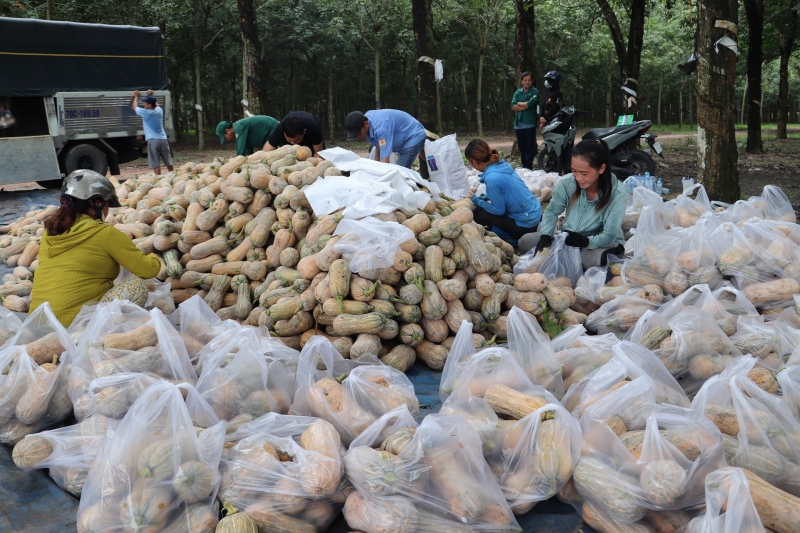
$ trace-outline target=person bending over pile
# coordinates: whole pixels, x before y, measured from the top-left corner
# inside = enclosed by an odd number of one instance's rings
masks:
[[[128,299],[143,306],[147,298],[147,290],[142,279],[137,278],[114,287],[112,282],[118,277],[121,265],[140,278],[148,279],[156,276],[161,268],[160,260],[153,254],[145,256],[124,233],[104,223],[103,218],[107,216],[109,207],[120,207],[113,184],[105,177],[91,170],[76,170],[66,177],[62,186],[59,209],[44,220],[45,233],[42,237],[35,283],[32,290],[30,312],[48,301],[59,321],[67,328],[84,304],[115,298]]]
[[[324,149],[324,139],[321,125],[316,116],[304,111],[294,111],[287,114],[273,131],[263,149],[268,152],[287,144],[304,146],[309,148],[314,156],[320,151]]]
[[[536,231],[542,215],[541,204],[526,186],[520,177],[506,161],[500,159],[498,150],[490,147],[484,140],[476,139],[469,143],[465,150],[465,154],[473,168],[481,172],[480,181],[486,185],[486,195],[473,196],[472,200],[476,207],[473,213],[474,221],[485,226],[499,235],[514,241],[525,235]]]
[[[610,157],[607,145],[602,140],[584,140],[574,146],[572,161],[572,174],[563,177],[554,187],[552,199],[544,213],[538,233],[523,236],[519,242],[519,250],[524,253],[535,247],[537,252],[551,245],[558,217],[566,208],[566,216],[561,230],[568,233],[566,245],[580,248],[583,268],[587,269],[592,266],[606,266],[608,254],[622,256],[625,241],[622,229],[622,222],[627,202],[627,193],[623,184],[612,174]]]

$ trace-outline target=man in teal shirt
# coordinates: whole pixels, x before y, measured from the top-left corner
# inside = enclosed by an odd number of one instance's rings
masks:
[[[270,136],[279,125],[279,121],[272,117],[259,115],[239,120],[234,123],[227,121],[223,121],[218,124],[215,131],[220,138],[222,144],[235,140],[236,146],[236,154],[247,156],[257,151],[264,150]]]
[[[520,78],[522,87],[516,91],[512,98],[511,105],[511,110],[515,112],[514,127],[521,156],[522,167],[532,170],[533,162],[537,152],[536,131],[539,97],[538,91],[533,85],[533,80],[531,72],[524,72]]]

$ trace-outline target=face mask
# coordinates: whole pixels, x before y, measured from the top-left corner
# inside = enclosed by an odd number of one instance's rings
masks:
[[[550,84],[548,80],[545,80],[544,83],[544,87],[548,89],[550,88]]]

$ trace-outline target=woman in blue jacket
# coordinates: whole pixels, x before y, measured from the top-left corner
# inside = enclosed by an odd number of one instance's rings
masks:
[[[465,154],[473,168],[481,172],[480,181],[486,185],[486,195],[471,197],[476,207],[472,215],[476,222],[496,232],[495,228],[515,240],[526,234],[536,231],[542,215],[541,206],[536,197],[531,193],[522,180],[508,163],[501,159],[497,150],[490,147],[484,140],[475,139],[465,148]]]

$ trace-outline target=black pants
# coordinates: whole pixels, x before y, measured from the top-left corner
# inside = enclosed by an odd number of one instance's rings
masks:
[[[536,128],[527,128],[525,129],[515,129],[516,136],[518,141],[518,146],[521,156],[521,163],[524,168],[532,170],[534,159],[537,153],[536,134]]]
[[[476,207],[473,213],[473,217],[474,221],[488,228],[497,227],[515,239],[518,239],[526,234],[536,232],[539,225],[532,227],[524,227],[518,226],[515,220],[507,216],[500,216],[492,214],[480,207]]]

